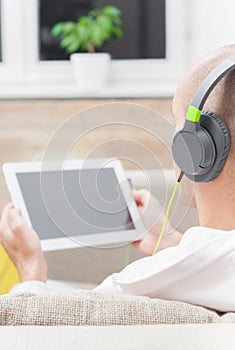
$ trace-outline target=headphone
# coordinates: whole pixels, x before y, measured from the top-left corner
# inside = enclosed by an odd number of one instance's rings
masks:
[[[203,110],[203,107],[209,95],[214,88],[220,81],[225,76],[235,69],[235,57],[232,57],[225,61],[212,70],[209,74],[203,81],[197,90],[194,96],[191,104],[187,112],[185,123],[183,128],[176,133],[173,139],[172,146],[172,153],[175,162],[181,170],[182,174],[184,174],[190,179],[196,182],[207,182],[216,178],[222,170],[228,155],[230,147],[230,136],[228,128],[223,120],[215,113]]]

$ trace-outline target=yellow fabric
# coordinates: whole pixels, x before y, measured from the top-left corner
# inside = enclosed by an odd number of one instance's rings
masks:
[[[9,291],[13,286],[14,285],[19,282],[19,276],[17,270],[15,266],[10,259],[5,251],[1,245],[0,248],[0,295],[8,293]]]

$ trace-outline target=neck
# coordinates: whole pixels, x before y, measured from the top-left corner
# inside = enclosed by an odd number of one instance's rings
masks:
[[[219,180],[215,179],[214,181],[206,183],[196,184],[196,200],[198,211],[200,225],[221,230],[231,230],[235,229],[235,196],[231,196],[232,186],[221,178]]]

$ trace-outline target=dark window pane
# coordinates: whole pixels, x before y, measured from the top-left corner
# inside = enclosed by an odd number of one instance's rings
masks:
[[[96,7],[101,7],[107,5],[114,5],[118,7],[122,10],[124,18],[124,37],[121,39],[116,39],[105,44],[101,51],[107,51],[111,53],[113,58],[118,59],[151,58],[166,58],[165,44],[166,40],[165,33],[165,0],[41,0],[39,10],[40,16],[39,27],[40,25],[39,36],[39,56],[40,60],[59,60],[68,59],[68,55],[59,46],[58,40],[51,37],[50,32],[51,27],[59,21],[75,20],[82,15],[86,15],[88,11]]]

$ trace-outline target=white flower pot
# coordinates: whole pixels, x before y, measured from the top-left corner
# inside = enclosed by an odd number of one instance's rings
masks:
[[[69,56],[73,66],[74,77],[79,90],[80,91],[96,91],[104,87],[106,83],[110,64],[111,58],[110,54],[106,53],[76,53]]]

